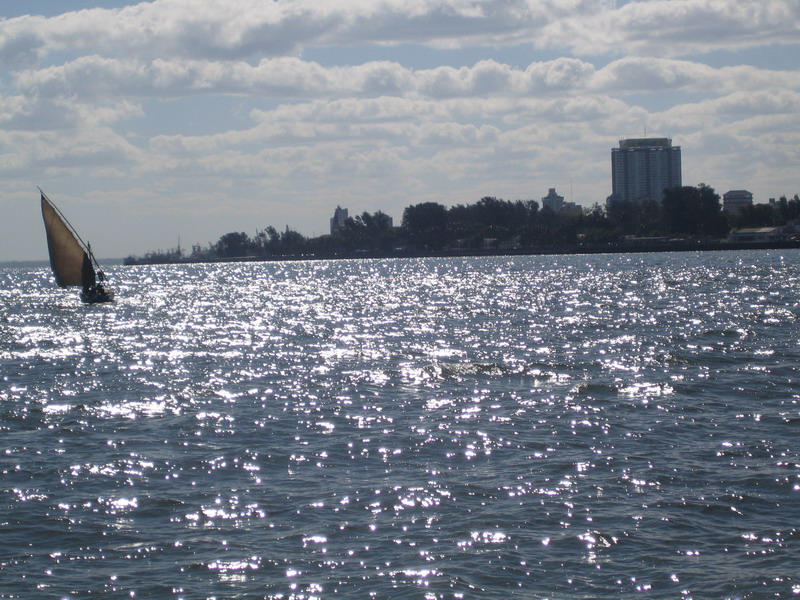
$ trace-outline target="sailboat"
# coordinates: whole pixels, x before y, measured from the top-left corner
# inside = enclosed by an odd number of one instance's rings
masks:
[[[41,206],[47,240],[51,267],[58,287],[80,286],[82,290],[80,294],[81,301],[85,303],[98,303],[114,301],[114,293],[105,284],[105,276],[93,254],[90,245],[85,243],[60,211],[39,187],[41,195]]]

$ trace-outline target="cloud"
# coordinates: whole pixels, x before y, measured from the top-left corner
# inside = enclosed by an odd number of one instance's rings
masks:
[[[596,0],[506,0],[498,3],[479,0],[343,0],[334,3],[305,0],[266,2],[259,0],[156,0],[122,8],[81,10],[50,18],[27,16],[0,21],[0,60],[8,66],[23,68],[63,50],[118,58],[133,55],[151,59],[241,60],[254,58],[298,55],[304,48],[346,45],[424,44],[432,47],[507,46],[525,44],[554,49],[568,49],[581,56],[612,52],[678,56],[719,48],[738,48],[777,43],[797,43],[800,19],[800,5],[794,0],[654,0],[628,3],[616,9],[609,3]]]
[[[0,124],[7,130],[51,131],[56,130],[63,133],[93,126],[104,126],[124,119],[144,116],[142,110],[138,104],[122,99],[92,98],[91,101],[81,100],[69,95],[60,95],[53,97],[43,97],[22,94],[22,95],[0,96]]]
[[[544,194],[554,181],[569,181],[570,176],[593,169],[604,174],[610,142],[619,131],[618,122],[634,110],[620,100],[598,96],[574,98],[566,102],[558,98],[522,98],[512,101],[500,98],[454,98],[447,100],[411,98],[353,98],[282,105],[270,110],[253,110],[251,127],[205,135],[178,135],[153,137],[140,168],[152,175],[199,181],[215,176],[245,184],[248,179],[268,180],[266,187],[295,197],[301,188],[313,193],[313,186],[385,190],[373,202],[390,197],[404,205],[425,198],[442,202],[442,194],[448,194],[451,201],[468,202],[473,195],[508,195],[527,198]],[[607,192],[594,188],[593,200],[600,202]],[[542,192],[530,191],[538,179]],[[487,181],[505,181],[499,188]]]
[[[755,115],[796,113],[800,76],[795,72],[765,70],[747,66],[718,68],[686,60],[625,57],[598,68],[586,61],[566,57],[532,63],[523,69],[489,60],[458,68],[447,66],[416,70],[391,62],[370,62],[350,67],[329,67],[292,57],[264,59],[253,65],[243,62],[120,59],[88,55],[58,66],[17,72],[13,81],[18,93],[0,98],[0,120],[8,130],[75,130],[79,140],[87,139],[72,155],[85,158],[90,143],[102,138],[84,132],[97,131],[115,141],[103,158],[140,174],[256,176],[260,173],[297,174],[297,160],[307,163],[312,154],[322,173],[337,173],[336,159],[325,159],[326,154],[372,157],[368,148],[393,149],[408,170],[419,152],[427,152],[435,165],[443,164],[445,156],[471,155],[474,168],[483,160],[495,165],[498,147],[511,154],[514,143],[534,157],[540,148],[579,148],[588,138],[599,148],[629,134],[638,135],[644,123],[664,133],[687,135],[711,125],[730,127]],[[283,105],[250,110],[251,122],[240,129],[222,129],[207,135],[156,135],[138,142],[117,131],[120,121],[146,119],[149,101],[170,98],[190,106],[194,97],[205,99],[219,95],[282,99]],[[623,101],[625,94],[676,94],[680,92],[695,95],[701,92],[711,96],[700,102],[676,99],[674,108],[659,113]],[[27,153],[29,164],[53,162],[48,150]],[[54,143],[65,158],[71,152],[67,144]],[[554,169],[564,167],[539,160]]]
[[[45,43],[37,31],[37,26],[43,26],[47,21],[42,17],[35,17],[31,16],[15,20],[0,21],[0,64],[15,66],[28,66],[35,65],[41,58],[45,51]]]
[[[293,57],[263,59],[255,65],[242,62],[155,60],[151,62],[95,56],[79,57],[62,65],[17,72],[13,83],[18,92],[41,99],[73,98],[87,103],[153,98],[176,98],[207,95],[245,95],[276,99],[293,99],[396,96],[445,99],[463,97],[515,97],[597,93],[648,93],[665,91],[720,94],[743,90],[800,88],[800,72],[778,71],[746,66],[716,68],[697,62],[669,59],[627,57],[616,60],[599,69],[584,60],[566,57],[532,63],[522,70],[489,59],[460,68],[445,66],[416,70],[389,61],[369,62],[360,65],[327,67]]]
[[[793,91],[762,90],[757,92],[736,92],[723,96],[698,102],[678,105],[663,112],[660,116],[664,125],[675,131],[708,130],[724,128],[729,131],[737,130],[741,132],[748,130],[752,131],[754,126],[758,130],[800,134],[800,125],[795,117],[800,111],[800,93]],[[776,121],[780,122],[779,129],[775,129]]]
[[[611,62],[594,74],[588,88],[599,91],[613,91],[617,93],[634,93],[684,90],[683,91],[721,94],[744,90],[757,91],[765,89],[800,88],[800,73],[793,71],[783,71],[763,69],[745,65],[732,67],[715,68],[703,63],[671,59],[632,57],[627,57]]]
[[[117,9],[93,9],[63,14],[49,19],[27,16],[0,22],[0,57],[8,64],[28,64],[33,58],[68,48],[86,53],[121,56],[133,53],[145,56],[228,59],[295,54],[305,47],[332,45],[418,43],[434,45],[504,44],[525,39],[548,22],[576,11],[586,14],[597,10],[598,3],[592,0],[540,0],[536,2],[513,0],[497,3],[474,0],[343,0],[334,4],[307,0],[265,2],[257,0],[155,0]]]
[[[792,0],[648,0],[628,3],[615,10],[596,13],[586,16],[577,14],[548,25],[543,33],[544,45],[551,47],[563,47],[565,40],[572,40],[571,47],[575,53],[587,55],[611,52],[656,56],[682,56],[720,49],[737,49],[774,44],[797,44],[800,27],[800,3]]]
[[[140,161],[139,150],[122,137],[108,128],[98,127],[83,129],[70,136],[61,135],[57,132],[17,131],[0,133],[0,152],[4,153],[8,149],[14,149],[7,156],[14,156],[12,161],[0,161],[2,171],[30,172],[36,173],[38,177],[50,171],[91,174],[97,169],[115,165],[127,165]]]

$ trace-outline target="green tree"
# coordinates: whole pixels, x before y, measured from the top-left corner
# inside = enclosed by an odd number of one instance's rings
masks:
[[[779,216],[772,205],[766,204],[756,204],[744,207],[740,212],[731,219],[733,226],[738,228],[769,227],[775,226],[778,222]]]
[[[445,246],[447,242],[445,231],[447,223],[447,209],[443,205],[432,202],[427,202],[407,207],[403,213],[402,227],[409,241],[419,249],[439,250]]]
[[[284,254],[293,255],[301,254],[304,250],[306,245],[306,239],[303,235],[296,231],[292,230],[287,226],[280,237],[280,242],[281,248]]]
[[[695,236],[720,237],[727,231],[727,223],[722,212],[720,197],[712,188],[701,183],[698,187],[685,186],[667,189],[662,202],[662,217],[665,230],[671,234]]]
[[[240,232],[231,232],[220,237],[214,248],[217,256],[223,258],[242,257],[248,255],[251,244],[249,237],[246,233]]]
[[[543,246],[554,245],[562,241],[560,238],[560,219],[558,214],[547,206],[536,212],[536,216],[527,223],[523,236],[524,245],[529,246]]]
[[[661,224],[661,206],[653,200],[635,201],[627,201],[613,198],[608,204],[607,217],[612,225],[626,235],[651,235],[658,232]]]
[[[346,251],[363,251],[368,252],[387,251],[393,247],[395,238],[391,223],[391,218],[380,210],[372,214],[366,212],[351,218],[346,219],[342,230],[335,236]]]
[[[605,211],[599,204],[595,203],[592,208],[584,212],[581,216],[579,224],[579,234],[586,243],[608,243],[618,240],[620,236],[620,231],[614,225],[607,216]]]

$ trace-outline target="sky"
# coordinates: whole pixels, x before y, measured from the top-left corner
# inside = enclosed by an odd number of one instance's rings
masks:
[[[0,262],[47,258],[37,185],[58,205],[100,258],[117,258],[176,247],[206,246],[232,230],[254,235],[267,227],[290,228],[309,236],[325,234],[336,206],[348,208],[351,216],[381,210],[400,223],[404,208],[417,203],[470,204],[487,195],[508,200],[540,200],[553,187],[568,200],[589,207],[611,194],[611,149],[625,138],[669,137],[682,148],[683,185],[705,183],[721,194],[732,189],[749,189],[757,202],[800,193],[800,2],[794,0],[201,0],[1,0],[0,21]]]

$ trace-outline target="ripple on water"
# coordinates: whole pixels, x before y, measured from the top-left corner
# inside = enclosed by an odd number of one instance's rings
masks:
[[[261,263],[113,268],[121,292],[112,306],[86,307],[50,286],[45,270],[0,270],[0,357],[2,361],[0,396],[0,517],[6,542],[0,552],[1,597],[78,596],[327,598],[332,597],[600,597],[637,594],[643,597],[791,597],[800,591],[792,560],[798,549],[797,513],[800,471],[795,441],[800,415],[797,375],[798,253],[783,252]],[[21,289],[42,288],[42,296],[23,305]]]

